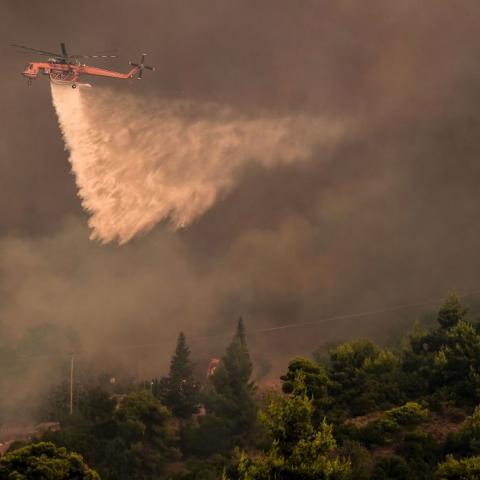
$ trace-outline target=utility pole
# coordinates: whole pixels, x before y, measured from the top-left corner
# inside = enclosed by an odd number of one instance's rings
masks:
[[[71,357],[70,368],[70,393],[69,412],[71,416],[73,413],[73,389],[74,369],[74,358],[73,353]]]

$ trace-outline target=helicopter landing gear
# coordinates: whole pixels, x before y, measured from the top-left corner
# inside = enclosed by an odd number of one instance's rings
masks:
[[[28,87],[31,87],[32,83],[32,79],[28,79],[27,82]]]
[[[77,85],[76,84],[72,84],[72,89],[78,88],[77,87]]]

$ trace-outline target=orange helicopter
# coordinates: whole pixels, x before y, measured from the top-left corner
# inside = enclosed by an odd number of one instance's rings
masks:
[[[121,79],[127,79],[136,77],[141,80],[144,70],[150,70],[154,72],[155,68],[144,64],[146,53],[142,54],[140,63],[128,62],[133,68],[129,71],[125,73],[89,66],[81,63],[79,59],[92,58],[116,58],[116,55],[101,54],[87,55],[69,55],[67,51],[65,43],[60,43],[61,49],[61,54],[57,53],[45,51],[17,44],[9,44],[13,47],[21,49],[18,53],[30,53],[49,57],[46,62],[35,62],[27,64],[22,74],[28,79],[28,85],[32,85],[32,80],[37,79],[40,72],[50,76],[50,80],[55,84],[69,85],[73,88],[80,86],[91,86],[91,85],[77,82],[80,76],[85,75],[105,77]]]

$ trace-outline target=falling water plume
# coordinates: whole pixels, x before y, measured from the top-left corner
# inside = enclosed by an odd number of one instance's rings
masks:
[[[90,214],[91,238],[106,242],[117,240],[121,244],[127,242],[138,233],[147,231],[160,222],[166,220],[175,228],[184,227],[203,214],[234,187],[244,166],[255,162],[267,168],[308,160],[315,146],[335,144],[345,128],[345,123],[306,115],[280,116],[261,114],[255,116],[238,113],[231,108],[211,103],[191,102],[175,100],[149,99],[132,95],[119,95],[110,89],[74,89],[52,84],[53,101],[83,206]]]

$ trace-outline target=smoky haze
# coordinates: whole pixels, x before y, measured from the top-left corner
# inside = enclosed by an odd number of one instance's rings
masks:
[[[480,7],[477,1],[259,1],[125,1],[79,2],[3,0],[0,7],[2,45],[12,41],[51,51],[63,40],[74,54],[118,47],[123,57],[110,65],[125,72],[128,59],[136,61],[143,50],[157,70],[140,81],[118,82],[93,79],[90,96],[96,107],[132,111],[131,102],[157,112],[157,105],[215,105],[215,110],[253,126],[263,119],[329,119],[351,125],[328,148],[300,122],[288,120],[285,133],[302,140],[302,161],[282,161],[284,149],[273,148],[252,150],[256,160],[220,176],[231,183],[184,229],[173,233],[159,215],[142,230],[152,229],[122,246],[89,240],[88,216],[83,212],[53,107],[47,78],[39,78],[29,90],[18,74],[30,57],[1,46],[3,68],[0,167],[0,315],[13,338],[30,326],[45,322],[76,328],[84,351],[98,352],[124,345],[158,343],[156,348],[121,350],[127,359],[140,358],[142,376],[164,371],[179,329],[191,336],[230,332],[238,315],[243,315],[250,330],[440,297],[450,290],[476,289],[479,275],[478,244],[479,228],[480,79],[478,18]],[[259,335],[251,339],[255,357],[281,371],[292,354],[305,354],[328,339],[358,335],[388,338],[395,322],[388,314]],[[222,354],[226,338],[191,345],[198,355]],[[185,123],[204,114],[211,123],[213,114],[194,108],[186,111]],[[206,164],[212,160],[207,147],[202,147]],[[256,143],[263,130],[250,137]],[[212,152],[218,152],[218,145],[212,140]]]

